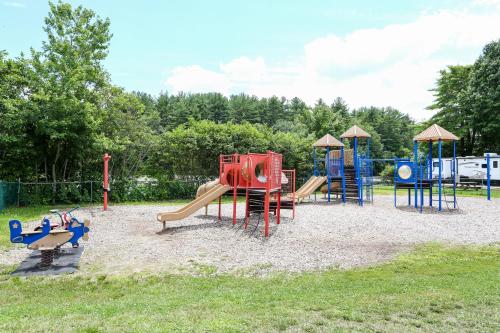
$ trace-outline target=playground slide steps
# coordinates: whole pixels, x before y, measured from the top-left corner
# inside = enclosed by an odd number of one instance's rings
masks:
[[[218,184],[208,191],[199,197],[195,199],[185,206],[178,210],[173,212],[159,213],[157,216],[157,220],[160,222],[173,221],[183,219],[191,215],[197,211],[201,208],[209,204],[213,201],[217,199],[232,188],[228,185],[224,185]]]

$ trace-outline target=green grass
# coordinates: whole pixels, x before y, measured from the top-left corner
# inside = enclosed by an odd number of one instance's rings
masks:
[[[50,215],[49,209],[52,209],[47,206],[35,206],[33,207],[27,207],[19,208],[13,207],[4,209],[0,211],[0,250],[10,247],[11,245],[9,237],[10,233],[8,223],[9,220],[16,219],[22,221],[32,221],[37,219],[41,219],[44,215]]]
[[[253,332],[294,331],[317,332],[347,331],[434,332],[461,331],[494,332],[500,330],[499,247],[446,247],[432,244],[423,246],[391,263],[376,267],[344,271],[340,270],[288,275],[280,274],[262,278],[228,275],[217,276],[211,271],[204,276],[145,275],[117,276],[38,278],[11,278],[6,267],[0,274],[0,332],[29,332],[51,331],[64,332],[163,332],[170,331],[193,332]]]

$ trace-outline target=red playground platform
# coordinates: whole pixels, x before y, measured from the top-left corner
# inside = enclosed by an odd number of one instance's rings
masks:
[[[276,223],[280,224],[280,218],[282,187],[282,155],[269,151],[265,154],[259,154],[253,153],[241,155],[240,154],[224,155],[220,156],[219,167],[220,165],[219,176],[220,184],[230,186],[233,193],[233,224],[236,224],[236,209],[237,197],[244,193],[246,198],[245,227],[247,226],[249,217],[252,211],[259,211],[259,208],[263,210],[265,226],[265,236],[269,236],[269,216],[272,201],[276,203],[273,208],[276,215]],[[219,220],[222,216],[220,207],[221,201],[219,197]],[[293,197],[291,201],[293,203]]]

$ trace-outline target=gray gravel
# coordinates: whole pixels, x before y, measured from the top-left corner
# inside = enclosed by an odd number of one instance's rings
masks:
[[[217,205],[210,206],[208,217],[202,210],[185,220],[167,223],[168,229],[162,233],[161,223],[155,221],[156,213],[177,209],[181,206],[113,206],[106,212],[93,208],[81,210],[80,217],[89,217],[92,221],[90,239],[85,245],[85,252],[82,257],[80,272],[84,274],[106,273],[126,273],[144,271],[166,271],[176,273],[240,272],[246,274],[265,274],[271,271],[298,271],[322,269],[333,267],[347,268],[377,264],[394,258],[397,254],[412,248],[415,244],[433,241],[456,244],[487,244],[500,242],[500,200],[487,201],[483,198],[459,198],[460,212],[448,213],[439,213],[428,210],[422,214],[407,208],[393,208],[392,196],[378,196],[375,203],[360,207],[353,203],[346,204],[304,203],[298,206],[295,220],[291,220],[291,211],[282,211],[282,223],[278,226],[272,223],[271,235],[267,240],[263,236],[263,222],[253,217],[247,230],[242,229],[244,205],[238,204],[238,224],[232,227],[232,205],[226,204],[222,206],[223,221],[216,223]],[[0,254],[0,264],[17,264],[30,253],[25,248],[18,247]]]

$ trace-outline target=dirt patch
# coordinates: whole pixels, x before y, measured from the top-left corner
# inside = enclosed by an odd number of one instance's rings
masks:
[[[403,251],[410,249],[416,244],[432,241],[457,244],[488,244],[500,241],[500,224],[498,220],[499,200],[488,201],[482,198],[459,198],[461,212],[450,214],[437,214],[430,210],[423,214],[408,208],[394,209],[392,196],[379,196],[374,203],[360,207],[353,203],[345,204],[305,203],[297,206],[296,219],[292,220],[290,211],[283,211],[282,224],[276,225],[272,216],[271,236],[266,240],[263,236],[263,223],[259,217],[253,217],[247,229],[243,228],[244,205],[238,204],[238,225],[232,226],[232,205],[226,203],[222,208],[223,221],[216,222],[217,205],[209,206],[208,216],[203,215],[204,209],[182,221],[169,222],[165,231],[156,219],[157,212],[177,210],[181,206],[112,206],[106,213],[97,208],[81,210],[78,216],[92,220],[90,237],[81,260],[80,273],[103,273],[107,274],[146,271],[159,271],[196,273],[231,272],[239,271],[262,274],[272,271],[299,271],[323,269],[331,267],[347,268],[377,264],[391,259]],[[0,264],[18,264],[30,253],[24,248],[19,247],[0,254]]]

